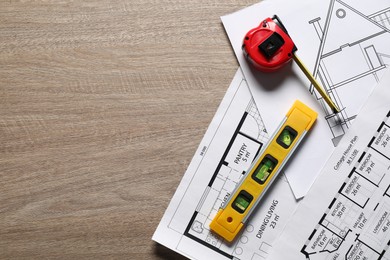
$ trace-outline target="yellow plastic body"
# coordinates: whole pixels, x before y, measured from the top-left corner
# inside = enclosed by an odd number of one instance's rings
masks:
[[[231,243],[240,231],[252,211],[264,194],[268,187],[273,181],[281,169],[304,136],[314,123],[317,117],[317,113],[301,102],[297,100],[290,109],[282,123],[266,146],[258,156],[236,188],[227,201],[214,218],[210,225],[210,229]],[[266,156],[271,156],[278,161],[270,174],[262,184],[255,180],[254,175],[260,164]],[[288,148],[282,146],[277,140],[286,126],[296,130],[296,136]],[[244,212],[239,212],[233,203],[243,190],[246,194],[250,194],[253,198],[246,208]]]

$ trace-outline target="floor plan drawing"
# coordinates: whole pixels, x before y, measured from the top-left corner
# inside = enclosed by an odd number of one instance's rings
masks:
[[[284,174],[280,174],[247,225],[240,234],[238,238],[230,244],[217,235],[210,231],[209,225],[220,207],[224,203],[254,159],[268,140],[268,134],[244,79],[239,70],[219,109],[197,151],[169,207],[154,236],[154,240],[167,246],[193,259],[251,259],[255,260],[266,259],[268,253],[274,240],[280,232],[286,221],[297,204],[286,180]]]
[[[361,91],[367,86],[371,86],[377,83],[383,74],[383,69],[390,65],[390,50],[388,46],[390,39],[390,3],[386,6],[379,6],[375,12],[355,9],[353,1],[331,0],[326,18],[318,17],[309,21],[316,33],[320,42],[318,53],[314,68],[314,75],[342,111],[340,114],[334,114],[326,105],[319,94],[314,91],[312,86],[310,90],[323,104],[323,108],[326,112],[326,119],[333,136],[332,140],[335,146],[350,126],[352,121],[357,115],[350,111],[349,107],[354,105],[343,97],[345,93],[351,93]],[[340,71],[345,72],[340,75]]]
[[[184,235],[193,239],[231,258],[236,248],[231,248],[225,247],[225,250],[220,250],[224,245],[222,240],[210,232],[209,225],[213,218],[224,201],[235,187],[258,153],[265,142],[267,142],[268,136],[258,111],[252,99],[243,114],[241,119],[226,148],[214,172],[190,221],[185,231]],[[240,84],[243,88],[244,81],[243,79]],[[253,131],[250,127],[254,127],[257,131]],[[227,254],[226,251],[232,251]]]
[[[265,1],[231,14],[226,15],[221,18],[251,92],[255,101],[262,113],[263,120],[270,132],[277,128],[275,116],[283,111],[295,98],[300,100],[319,113],[319,117],[306,146],[300,150],[300,157],[293,161],[284,172],[297,199],[304,197],[315,180],[324,164],[331,155],[337,145],[348,130],[365,102],[388,68],[390,63],[390,2],[386,0],[358,1],[354,0],[329,0],[325,1],[301,0],[296,1],[275,0]],[[302,61],[335,103],[341,109],[340,113],[335,114],[331,111],[299,67],[294,61],[274,73],[263,73],[254,69],[246,59],[242,49],[243,38],[248,31],[258,26],[266,18],[275,14],[279,16],[297,47],[296,54]],[[300,158],[313,158],[308,163]],[[323,149],[316,149],[319,144]]]
[[[255,121],[261,119],[252,100],[243,115],[241,120],[227,147],[206,188],[194,214],[190,221],[184,234],[185,235],[211,246],[218,250],[222,245],[222,240],[210,233],[208,226],[212,220],[212,218],[217,212],[220,207],[235,187],[258,153],[263,145],[267,140],[267,136],[261,121]],[[245,123],[249,118],[258,124],[261,135],[255,138],[245,134]]]
[[[263,2],[223,18],[223,22],[241,66],[233,80],[194,156],[153,237],[154,240],[192,259],[241,260],[288,259],[343,259],[348,253],[342,254],[336,250],[347,250],[351,259],[389,259],[387,222],[390,229],[390,200],[390,180],[385,173],[389,171],[387,159],[390,155],[373,141],[362,156],[354,143],[360,143],[360,139],[353,141],[337,167],[342,168],[357,161],[361,163],[344,175],[338,174],[318,193],[315,202],[300,215],[298,223],[307,216],[311,220],[292,227],[291,235],[280,243],[281,234],[290,223],[292,214],[298,206],[307,201],[306,197],[298,202],[296,199],[304,197],[332,153],[338,143],[343,144],[354,120],[358,121],[356,116],[377,82],[382,83],[382,77],[390,63],[390,37],[388,21],[390,4],[388,0],[374,0],[370,2],[347,0],[313,1],[299,0],[300,4],[308,6],[298,19],[292,1],[277,0]],[[297,98],[321,114],[309,137],[299,149],[299,155],[285,167],[286,175],[282,173],[272,186],[242,232],[232,243],[228,243],[210,231],[209,224],[228,197],[254,158],[268,140],[267,130],[279,122]],[[299,50],[314,72],[315,76],[342,110],[338,116],[331,113],[313,89],[308,95],[309,84],[294,64],[284,70],[284,74],[277,72],[271,76],[253,73],[241,54],[242,36],[263,18],[273,14],[273,10],[281,10],[284,23],[288,24],[289,32],[296,36],[296,41],[306,41],[305,47]],[[296,258],[285,255],[279,258],[274,258],[273,252],[288,253],[291,244],[299,246]],[[389,129],[388,109],[375,129]],[[298,33],[303,27],[311,32],[309,41],[306,34]],[[325,206],[313,217],[314,207]],[[273,83],[278,86],[274,89],[262,87]],[[341,176],[346,184],[342,185],[335,180]],[[325,192],[330,194],[329,201],[323,199]],[[381,133],[370,136],[379,139]],[[381,138],[387,139],[387,131]]]
[[[318,260],[365,259],[369,260],[373,259],[390,260],[390,112],[390,87],[390,75],[388,71],[382,78],[380,82],[355,120],[351,128],[345,135],[323,169],[307,195],[299,205],[275,243],[270,258],[275,260],[284,259],[290,259],[294,260],[305,259]]]
[[[309,259],[390,259],[390,254],[387,253],[390,243],[390,132],[390,110],[385,119],[379,126],[377,131],[358,160],[337,194],[330,204],[327,210],[303,247],[301,252]]]

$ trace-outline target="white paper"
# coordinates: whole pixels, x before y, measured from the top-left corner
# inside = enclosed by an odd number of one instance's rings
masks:
[[[229,244],[215,234],[210,232],[209,225],[223,202],[232,191],[260,149],[269,139],[260,115],[240,70],[238,70],[191,162],[153,237],[155,241],[192,259],[265,259],[274,241],[285,225],[297,205],[296,201],[283,174],[278,177],[243,230],[233,243]],[[288,109],[276,119],[281,122]]]
[[[390,259],[389,247],[390,237],[390,73],[387,73],[373,93],[352,126],[339,145],[315,182],[306,197],[302,201],[277,242],[271,259]]]
[[[286,175],[296,198],[300,198],[305,195],[334,148],[351,125],[359,110],[390,62],[390,43],[389,0],[361,1],[348,0],[344,1],[302,0],[291,1],[281,0],[265,1],[235,13],[221,17],[222,21],[255,101],[262,113],[264,122],[271,133],[275,130],[279,122],[275,118],[284,113],[295,99],[301,100],[319,113],[319,119],[307,140],[305,146],[299,150],[299,154],[285,169]],[[253,70],[244,57],[241,50],[242,40],[248,30],[258,26],[262,20],[275,14],[279,16],[298,48],[297,54],[330,94],[335,103],[342,109],[342,113],[334,115],[316,92],[309,94],[310,83],[295,63],[286,66],[277,72],[267,74]]]

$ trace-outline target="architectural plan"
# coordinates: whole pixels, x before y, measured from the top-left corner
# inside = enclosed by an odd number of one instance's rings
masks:
[[[295,1],[273,0],[265,1],[232,14],[221,17],[225,28],[256,103],[264,114],[263,119],[269,131],[273,131],[277,126],[276,115],[282,113],[293,100],[298,98],[319,112],[318,124],[306,146],[300,150],[300,158],[311,158],[310,162],[305,162],[300,159],[293,161],[286,173],[287,178],[296,197],[300,198],[305,195],[326,161],[350,126],[368,96],[379,81],[390,63],[390,2],[386,0],[363,1],[343,0],[314,1],[300,0]],[[320,96],[305,77],[296,64],[292,63],[275,73],[263,73],[255,70],[246,62],[241,48],[243,37],[247,31],[259,25],[262,20],[275,14],[279,16],[298,48],[297,54],[313,74],[340,109],[341,113],[335,114],[328,108]]]
[[[210,231],[209,225],[220,207],[228,197],[238,182],[268,139],[268,134],[265,128],[260,115],[240,70],[238,70],[221,104],[187,170],[170,204],[153,237],[154,240],[192,259],[266,259],[272,244],[295,208],[297,204],[284,175],[280,174],[278,178],[267,193],[261,204],[251,218],[241,234],[232,243],[228,243]],[[283,119],[287,111],[279,115],[278,119]]]
[[[333,114],[327,109],[325,109],[325,116],[332,136],[332,140],[335,146],[350,126],[350,121],[356,117],[356,113],[353,113],[349,108],[356,103],[353,99],[342,98],[353,92],[363,92],[367,85],[370,86],[374,85],[378,82],[385,68],[390,64],[390,49],[388,48],[390,40],[390,2],[387,1],[387,5],[380,6],[376,6],[374,1],[370,3],[377,7],[371,12],[351,1],[331,0],[329,6],[326,18],[316,17],[309,21],[318,36],[319,48],[313,71],[314,76],[319,80],[332,98],[343,111],[338,115]],[[317,99],[322,99],[314,92]],[[351,31],[354,33],[342,33]],[[309,90],[313,93],[313,88]],[[352,63],[350,57],[353,57]],[[338,73],[343,70],[342,74]],[[360,29],[364,26],[364,30]]]
[[[275,245],[271,259],[390,259],[390,117],[390,73],[387,73],[357,117],[351,128],[346,134],[305,198],[304,198]]]
[[[192,259],[293,259],[283,253],[290,252],[298,259],[339,259],[342,255],[326,253],[348,248],[353,259],[389,258],[387,224],[390,229],[390,205],[390,181],[383,172],[389,171],[390,166],[385,158],[390,158],[390,152],[381,149],[374,143],[365,142],[364,133],[357,138],[348,130],[356,118],[362,106],[385,73],[390,62],[389,1],[377,0],[367,2],[347,0],[343,1],[298,0],[294,1],[278,0],[268,0],[221,18],[241,66],[228,89],[154,235],[153,240]],[[280,174],[242,232],[232,243],[228,243],[210,231],[209,224],[268,139],[268,131],[273,133],[282,118],[297,98],[319,113],[319,117],[314,127],[294,157],[285,168],[286,174]],[[259,25],[262,19],[276,14],[281,18],[298,48],[297,54],[342,110],[338,115],[333,114],[296,65],[292,63],[272,74],[266,74],[255,71],[246,62],[241,51],[242,38],[248,30]],[[297,199],[305,195],[337,145],[344,155],[328,184],[322,186],[318,196],[327,195],[317,203],[313,202],[299,215],[294,215],[294,219],[302,225],[290,225],[290,216],[301,202],[311,201],[305,198],[298,203]],[[367,141],[378,137],[382,134],[374,134],[377,129],[386,130],[381,138],[386,140],[390,122],[389,109],[373,116],[365,129],[370,136]],[[344,173],[344,169],[353,165],[355,170]],[[286,224],[288,232],[280,235]],[[364,122],[357,126],[363,129]],[[309,222],[301,221],[307,217]]]

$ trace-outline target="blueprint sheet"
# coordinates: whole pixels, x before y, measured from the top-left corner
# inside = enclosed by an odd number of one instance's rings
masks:
[[[307,195],[302,201],[277,242],[271,259],[382,259],[390,259],[390,146],[390,73],[387,73],[373,93],[353,124],[329,160]]]
[[[278,122],[275,118],[284,113],[295,99],[299,99],[318,112],[319,116],[317,123],[306,143],[305,147],[300,149],[299,156],[292,161],[285,170],[287,178],[297,199],[305,195],[336,146],[350,127],[353,120],[370,93],[379,81],[390,62],[390,0],[359,1],[349,0],[297,0],[293,1],[281,0],[268,0],[229,15],[223,16],[222,21],[255,101],[262,113],[264,122],[270,133],[276,129]],[[329,94],[338,107],[342,109],[341,113],[335,114],[327,107],[322,99],[310,84],[296,64],[292,63],[276,73],[263,73],[253,70],[246,61],[241,50],[242,41],[247,31],[259,25],[262,19],[278,14],[298,48],[297,54]]]
[[[183,178],[164,215],[153,237],[155,241],[192,259],[254,259],[265,259],[270,251],[271,246],[296,207],[297,203],[283,174],[281,174],[268,191],[262,202],[246,226],[233,243],[229,244],[209,230],[209,225],[220,207],[230,194],[264,144],[268,141],[268,134],[240,69],[239,69],[225,95]],[[286,110],[275,119],[281,121],[285,115]]]

